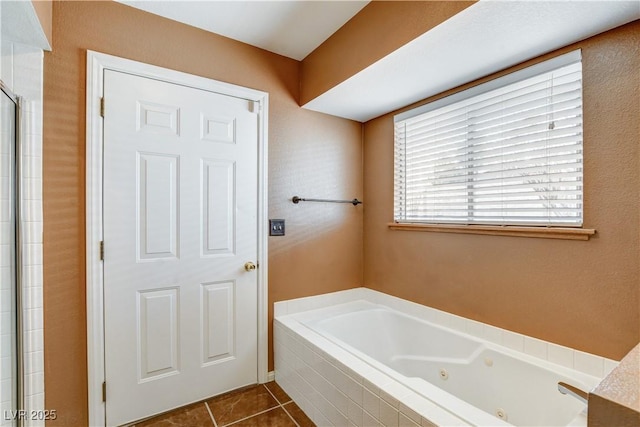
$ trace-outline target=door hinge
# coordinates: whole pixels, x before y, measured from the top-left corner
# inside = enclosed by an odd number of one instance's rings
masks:
[[[104,241],[100,241],[99,248],[99,252],[100,260],[103,261],[104,259]]]
[[[105,118],[105,102],[104,97],[101,97],[100,100],[100,113],[101,117]]]
[[[102,383],[102,401],[105,402],[106,402],[106,381]]]

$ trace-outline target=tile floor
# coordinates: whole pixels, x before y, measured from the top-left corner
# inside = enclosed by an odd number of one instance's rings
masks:
[[[250,386],[183,407],[169,412],[131,425],[131,427],[173,427],[177,426],[192,427],[223,427],[227,426],[244,427],[314,427],[313,423],[304,413],[274,381],[269,383]]]

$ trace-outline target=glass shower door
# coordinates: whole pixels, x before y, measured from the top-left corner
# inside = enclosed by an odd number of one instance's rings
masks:
[[[16,99],[0,82],[0,130],[0,427],[18,425],[19,385],[19,337],[17,332],[19,328],[18,305],[19,297],[17,251],[17,225],[16,146]]]

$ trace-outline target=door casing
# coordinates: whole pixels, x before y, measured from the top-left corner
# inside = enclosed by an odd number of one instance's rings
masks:
[[[103,122],[101,114],[101,99],[104,93],[103,76],[106,69],[118,71],[245,99],[253,102],[254,110],[258,115],[258,210],[258,257],[258,326],[257,361],[258,381],[262,383],[269,381],[268,362],[268,254],[267,240],[268,220],[267,201],[268,93],[160,67],[92,51],[87,51],[86,120],[86,285],[88,385],[89,425],[106,425],[106,415],[102,392],[105,379],[104,338],[103,263],[101,259],[100,243],[103,239],[103,186]],[[108,400],[108,384],[106,388]]]

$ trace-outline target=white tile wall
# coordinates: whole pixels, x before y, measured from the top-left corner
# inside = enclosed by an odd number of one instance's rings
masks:
[[[302,306],[295,300],[276,302],[274,307],[275,317],[293,314],[303,311],[327,307],[336,304],[351,302],[362,299],[384,305],[427,321],[433,322],[506,347],[569,368],[603,379],[619,362],[576,350],[496,327],[408,301],[366,288],[357,288],[344,291],[304,298],[305,302]]]
[[[22,152],[21,166],[22,174],[22,209],[21,228],[23,232],[22,264],[23,276],[23,307],[24,331],[23,338],[25,409],[29,411],[44,410],[44,384],[42,286],[42,232],[43,226],[42,203],[42,139],[43,53],[41,49],[15,43],[0,37],[0,79],[17,95],[23,99],[21,148]],[[30,426],[44,425],[44,421],[28,420],[23,425]]]
[[[535,357],[600,378],[604,377],[617,366],[618,362],[558,345],[430,308],[365,288],[358,288],[350,290],[300,299],[275,303],[274,337],[276,380],[317,425],[354,426],[376,426],[395,427],[402,426],[465,425],[464,422],[386,376],[369,367],[334,344],[320,341],[287,315],[363,299],[375,303],[382,304],[425,320],[437,323]]]
[[[13,342],[15,335],[14,330],[15,326],[12,303],[14,293],[12,289],[13,284],[11,278],[11,246],[10,229],[11,209],[7,202],[11,196],[11,191],[8,181],[10,166],[9,148],[4,143],[0,150],[0,198],[2,202],[0,212],[0,335],[0,426],[8,425],[4,415],[6,410],[12,409],[12,380],[14,372],[12,364]],[[3,103],[1,113],[3,117],[9,117],[8,105]],[[4,139],[11,133],[4,128],[0,128],[0,133]]]
[[[426,400],[412,391],[390,381],[388,377],[375,371],[353,357],[343,364],[344,356],[336,345],[326,351],[321,349],[312,337],[302,337],[306,334],[302,327],[297,327],[275,320],[274,325],[274,333],[276,380],[309,417],[319,426],[392,427],[422,425],[433,420],[436,425],[465,425],[462,421],[433,404],[424,403]],[[427,413],[429,418],[423,419]]]

